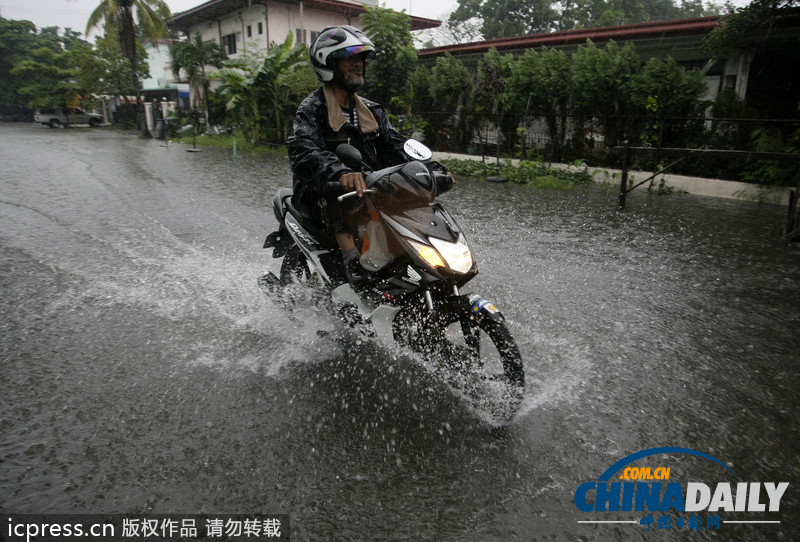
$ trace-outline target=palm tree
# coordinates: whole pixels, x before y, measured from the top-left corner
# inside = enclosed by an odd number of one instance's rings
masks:
[[[172,16],[169,8],[164,0],[102,0],[100,4],[91,14],[87,23],[86,36],[95,28],[100,27],[104,29],[107,39],[117,38],[124,55],[129,60],[133,81],[133,86],[136,92],[138,119],[141,128],[146,132],[146,126],[144,122],[143,105],[141,98],[141,86],[137,74],[137,58],[136,51],[137,29],[146,38],[154,40],[168,36],[168,22]]]
[[[204,110],[206,119],[208,122],[208,114],[207,101],[210,81],[206,70],[207,66],[221,68],[227,56],[219,44],[211,41],[204,42],[199,31],[190,42],[180,42],[173,44],[170,50],[172,61],[172,71],[175,76],[179,77],[181,68],[185,72],[187,79],[193,90],[195,101],[192,105],[192,109],[198,109],[198,95],[200,104]]]

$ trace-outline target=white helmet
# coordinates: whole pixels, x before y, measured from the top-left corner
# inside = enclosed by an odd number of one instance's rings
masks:
[[[337,69],[336,62],[341,59],[357,55],[364,54],[366,58],[372,58],[377,54],[373,43],[361,30],[349,25],[328,27],[321,31],[310,47],[309,54],[312,66],[318,79],[323,82],[328,82],[334,80]]]

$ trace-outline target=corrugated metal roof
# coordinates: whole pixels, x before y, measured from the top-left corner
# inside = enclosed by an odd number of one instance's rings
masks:
[[[711,16],[696,18],[633,24],[617,26],[585,29],[503,38],[431,48],[418,51],[419,57],[434,56],[450,53],[456,55],[460,54],[485,52],[494,47],[499,50],[520,49],[548,46],[552,47],[571,44],[584,43],[589,39],[595,42],[628,40],[638,38],[700,34],[706,34],[719,23],[720,16]]]

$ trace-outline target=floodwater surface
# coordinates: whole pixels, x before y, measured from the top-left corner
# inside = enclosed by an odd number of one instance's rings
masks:
[[[109,129],[59,129],[7,123],[0,125],[0,270],[2,341],[0,350],[0,511],[7,513],[184,513],[289,514],[295,540],[647,540],[660,528],[640,523],[648,511],[582,512],[575,503],[576,490],[628,455],[660,446],[682,448],[713,456],[729,468],[688,453],[659,454],[632,464],[641,467],[670,467],[670,482],[688,483],[789,482],[777,512],[698,512],[702,529],[689,530],[690,512],[650,512],[655,519],[670,515],[673,537],[724,540],[797,540],[800,536],[800,426],[798,419],[800,340],[800,250],[779,240],[784,207],[691,196],[633,194],[624,213],[616,209],[616,187],[594,186],[556,192],[461,179],[441,200],[465,228],[481,272],[464,290],[479,293],[505,313],[526,365],[527,387],[521,411],[508,428],[491,428],[410,354],[352,337],[314,307],[288,308],[263,296],[255,279],[280,267],[260,245],[276,224],[270,203],[276,188],[291,184],[286,157],[233,157],[229,150],[209,149],[189,154],[184,147]]]

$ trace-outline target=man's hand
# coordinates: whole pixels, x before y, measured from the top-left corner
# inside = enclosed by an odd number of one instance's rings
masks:
[[[366,190],[366,186],[364,178],[362,174],[358,172],[348,172],[341,175],[339,181],[348,192],[355,190],[360,198]]]

